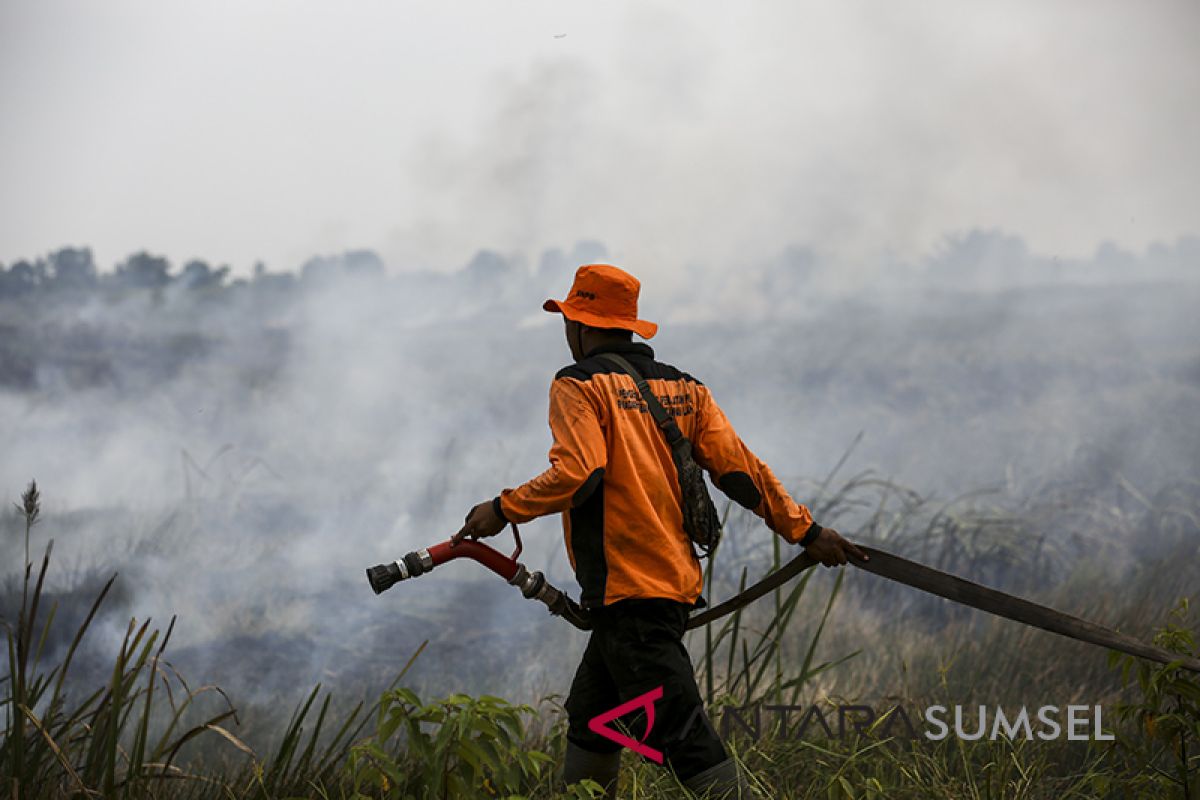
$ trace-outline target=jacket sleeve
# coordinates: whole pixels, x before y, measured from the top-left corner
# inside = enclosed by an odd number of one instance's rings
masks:
[[[499,497],[499,509],[506,520],[519,523],[551,513],[564,511],[586,498],[602,478],[607,456],[606,444],[598,411],[586,394],[581,383],[577,379],[563,377],[555,379],[550,388],[549,420],[553,441],[549,454],[550,467],[538,476],[516,488],[504,490]]]
[[[742,442],[706,387],[700,387],[697,400],[697,431],[693,437],[694,451],[698,462],[709,472],[717,486],[733,500],[763,518],[770,529],[792,543],[798,543],[814,524],[809,508],[793,500],[771,470]]]

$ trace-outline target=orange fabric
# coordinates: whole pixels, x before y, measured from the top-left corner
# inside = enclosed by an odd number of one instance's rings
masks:
[[[508,519],[520,523],[552,512],[563,512],[567,550],[588,602],[590,585],[598,567],[577,563],[581,557],[603,561],[603,605],[627,598],[665,598],[694,604],[702,589],[702,570],[683,529],[677,473],[664,437],[653,421],[631,377],[599,366],[593,357],[563,371],[551,385],[549,422],[553,438],[549,469],[523,485],[501,492],[501,510]],[[778,534],[790,542],[798,542],[814,522],[807,508],[794,502],[768,467],[742,442],[706,387],[687,376],[670,380],[647,376],[649,386],[694,444],[695,457],[716,482],[729,475],[745,475],[759,495],[754,511]],[[572,542],[572,523],[581,524],[581,511],[596,491],[602,491],[602,554],[596,542]],[[588,491],[589,478],[600,469],[604,477]],[[642,348],[654,356],[647,346],[625,345],[626,349]],[[592,606],[600,596],[594,592]]]
[[[633,276],[614,266],[602,264],[583,265],[578,269],[567,299],[560,301],[549,299],[543,305],[544,310],[561,313],[568,319],[588,326],[601,328],[631,330],[646,339],[652,338],[657,330],[657,324],[638,319],[637,303],[640,291],[640,282]]]

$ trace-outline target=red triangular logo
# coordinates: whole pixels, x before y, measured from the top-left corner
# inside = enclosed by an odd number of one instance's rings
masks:
[[[608,723],[632,711],[642,708],[646,709],[647,721],[643,743],[653,727],[655,719],[654,701],[661,699],[664,693],[663,686],[659,687],[630,700],[609,711],[592,718],[588,724],[589,730],[621,745],[659,764],[663,764],[663,753],[606,726]]]

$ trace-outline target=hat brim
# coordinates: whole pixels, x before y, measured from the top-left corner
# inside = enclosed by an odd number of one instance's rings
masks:
[[[636,333],[644,339],[651,339],[657,332],[657,324],[644,320],[610,317],[585,311],[560,301],[549,299],[543,305],[543,309],[549,312],[562,314],[566,319],[596,328],[630,330]]]

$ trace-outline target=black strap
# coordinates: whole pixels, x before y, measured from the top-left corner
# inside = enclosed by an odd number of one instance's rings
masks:
[[[648,409],[658,426],[665,433],[668,443],[674,446],[684,437],[681,430],[651,390],[647,382],[631,363],[623,357],[614,353],[602,353],[597,356],[608,361],[616,366],[632,378],[645,401]]]

